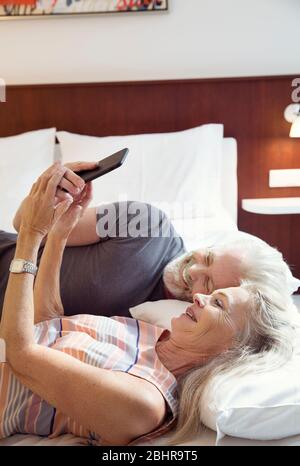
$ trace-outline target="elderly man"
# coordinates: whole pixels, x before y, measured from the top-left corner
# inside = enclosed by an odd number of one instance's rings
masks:
[[[194,293],[210,294],[216,289],[239,285],[240,279],[247,279],[257,283],[268,282],[284,292],[293,285],[291,273],[278,251],[262,242],[246,239],[190,252],[186,251],[183,242],[164,213],[153,206],[137,202],[123,202],[88,208],[92,195],[91,183],[85,184],[74,172],[95,167],[95,163],[77,163],[67,165],[65,175],[57,195],[58,200],[71,195],[75,202],[82,204],[82,217],[69,237],[62,261],[60,285],[63,308],[66,315],[88,313],[98,315],[129,315],[129,308],[146,301],[154,301],[167,298],[191,300]],[[14,255],[17,235],[0,231],[0,310],[2,307],[10,263]],[[15,217],[14,224],[17,232],[21,223],[22,204]],[[42,253],[42,247],[39,254],[39,260]]]

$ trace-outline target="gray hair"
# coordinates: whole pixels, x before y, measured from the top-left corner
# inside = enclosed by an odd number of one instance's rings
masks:
[[[216,388],[216,382],[220,382],[221,377],[224,384],[224,378],[234,375],[242,375],[253,371],[257,373],[278,368],[291,358],[293,351],[293,339],[295,335],[295,324],[287,311],[285,299],[272,287],[265,286],[259,290],[251,284],[244,282],[240,285],[249,292],[252,298],[245,330],[234,342],[232,347],[209,362],[204,366],[192,370],[179,380],[179,414],[176,431],[167,443],[171,445],[179,444],[199,432],[202,426],[201,405],[206,389],[211,389],[211,381]]]

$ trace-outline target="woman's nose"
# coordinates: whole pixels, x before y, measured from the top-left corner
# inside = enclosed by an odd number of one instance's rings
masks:
[[[205,307],[205,306],[207,302],[207,296],[203,295],[199,293],[198,293],[194,295],[193,298],[194,303],[198,305],[201,308]]]

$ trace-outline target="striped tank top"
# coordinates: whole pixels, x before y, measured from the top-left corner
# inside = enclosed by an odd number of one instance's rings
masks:
[[[131,318],[121,317],[108,318],[103,316],[83,315],[78,316],[58,318],[39,323],[35,327],[35,340],[38,344],[50,347],[68,354],[87,364],[104,369],[122,371],[147,380],[156,386],[165,398],[168,411],[166,421],[163,426],[153,433],[142,438],[147,440],[163,433],[172,425],[177,413],[177,383],[175,378],[160,361],[155,350],[155,346],[164,329]],[[89,431],[84,427],[51,406],[19,382],[11,370],[8,364],[2,363],[0,367],[0,438],[4,438],[17,433],[33,434],[53,438],[62,434],[69,433],[84,438],[87,443],[101,445],[101,438],[95,433]],[[73,389],[69,386],[70,396]]]

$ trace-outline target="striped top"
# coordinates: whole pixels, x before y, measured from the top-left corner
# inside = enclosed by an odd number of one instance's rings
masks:
[[[35,327],[35,341],[40,344],[66,353],[87,364],[104,369],[123,371],[147,380],[156,386],[165,398],[168,409],[168,415],[163,427],[143,438],[152,438],[164,432],[173,422],[177,413],[177,402],[176,393],[177,383],[175,378],[160,361],[155,350],[155,346],[164,329],[131,318],[121,317],[108,318],[103,316],[79,315],[78,316],[58,318],[39,323]],[[86,439],[87,443],[101,445],[101,438],[51,406],[19,382],[12,372],[8,364],[2,363],[0,367],[0,438],[4,438],[17,433],[25,433],[43,436],[55,437],[65,433],[70,433]],[[69,386],[70,396],[73,390]]]

